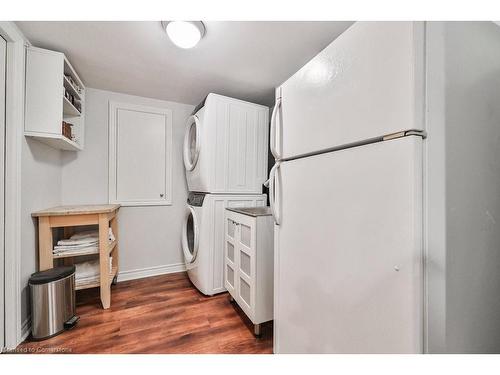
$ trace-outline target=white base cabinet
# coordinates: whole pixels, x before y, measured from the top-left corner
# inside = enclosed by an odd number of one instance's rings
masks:
[[[234,300],[238,304],[255,326],[255,334],[260,336],[260,324],[273,319],[273,275],[274,255],[273,244],[274,240],[273,221],[269,207],[256,207],[252,208],[226,208],[225,253],[225,286]]]

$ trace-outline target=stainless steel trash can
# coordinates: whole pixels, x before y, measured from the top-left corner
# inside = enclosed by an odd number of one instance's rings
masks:
[[[32,339],[39,340],[49,338],[61,332],[66,328],[72,328],[79,319],[75,316],[75,266],[65,266],[63,267],[58,267],[32,274],[29,281],[31,300],[32,328]]]

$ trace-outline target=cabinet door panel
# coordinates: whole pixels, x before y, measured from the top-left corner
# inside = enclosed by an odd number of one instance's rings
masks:
[[[243,245],[249,248],[253,247],[252,246],[252,232],[251,227],[242,223],[241,225],[240,223],[240,240]]]
[[[250,285],[245,279],[240,276],[239,281],[239,297],[244,304],[245,305],[241,306],[246,311],[245,307],[247,308],[251,308],[252,304],[252,289]]]
[[[237,252],[236,246],[237,226],[235,222],[232,217],[233,212],[226,211],[226,221],[225,231],[224,274],[224,285],[230,294],[236,299],[236,287],[237,277],[236,260]]]
[[[119,109],[118,114],[117,151],[118,158],[117,169],[117,197],[119,201],[157,200],[165,191],[166,133],[164,116],[154,114],[137,112]]]
[[[236,277],[235,276],[235,271],[229,263],[226,263],[226,270],[225,268],[226,274],[226,289],[231,293],[229,294],[234,295]]]
[[[227,240],[226,244],[227,248],[226,246],[227,251],[226,254],[227,259],[234,264],[235,262],[235,251],[234,244],[229,240]]]
[[[63,103],[63,71],[64,59],[63,54],[55,52],[42,50],[33,48],[28,48],[26,54],[26,85],[25,96],[26,100],[25,107],[25,130],[31,132],[55,134],[62,134]]]
[[[238,215],[238,234],[236,243],[237,253],[237,260],[238,282],[237,289],[238,299],[242,308],[252,320],[255,309],[255,250],[256,225],[254,218],[244,215]]]
[[[171,167],[171,151],[172,139],[171,126],[172,116],[169,110],[115,103],[110,103],[110,202],[128,205],[166,205],[171,204],[171,188],[172,184]]]
[[[239,254],[240,258],[240,263],[239,261],[240,267],[240,271],[244,273],[249,277],[253,277],[252,266],[252,260],[250,256],[245,252],[241,250]]]

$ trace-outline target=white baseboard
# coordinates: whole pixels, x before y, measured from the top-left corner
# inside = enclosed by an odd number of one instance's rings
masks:
[[[178,263],[176,264],[164,265],[132,270],[124,271],[120,271],[118,274],[118,282],[137,279],[167,274],[186,271],[185,263]]]
[[[25,341],[31,332],[31,316],[28,316],[28,318],[22,322],[21,337],[21,342]]]

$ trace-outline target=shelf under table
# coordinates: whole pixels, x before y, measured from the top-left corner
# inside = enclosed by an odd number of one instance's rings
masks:
[[[75,290],[80,290],[98,287],[100,287],[100,282],[99,280],[88,283],[82,283],[76,282]],[[113,280],[117,273],[117,266],[113,267],[109,275],[108,283],[111,284]]]

